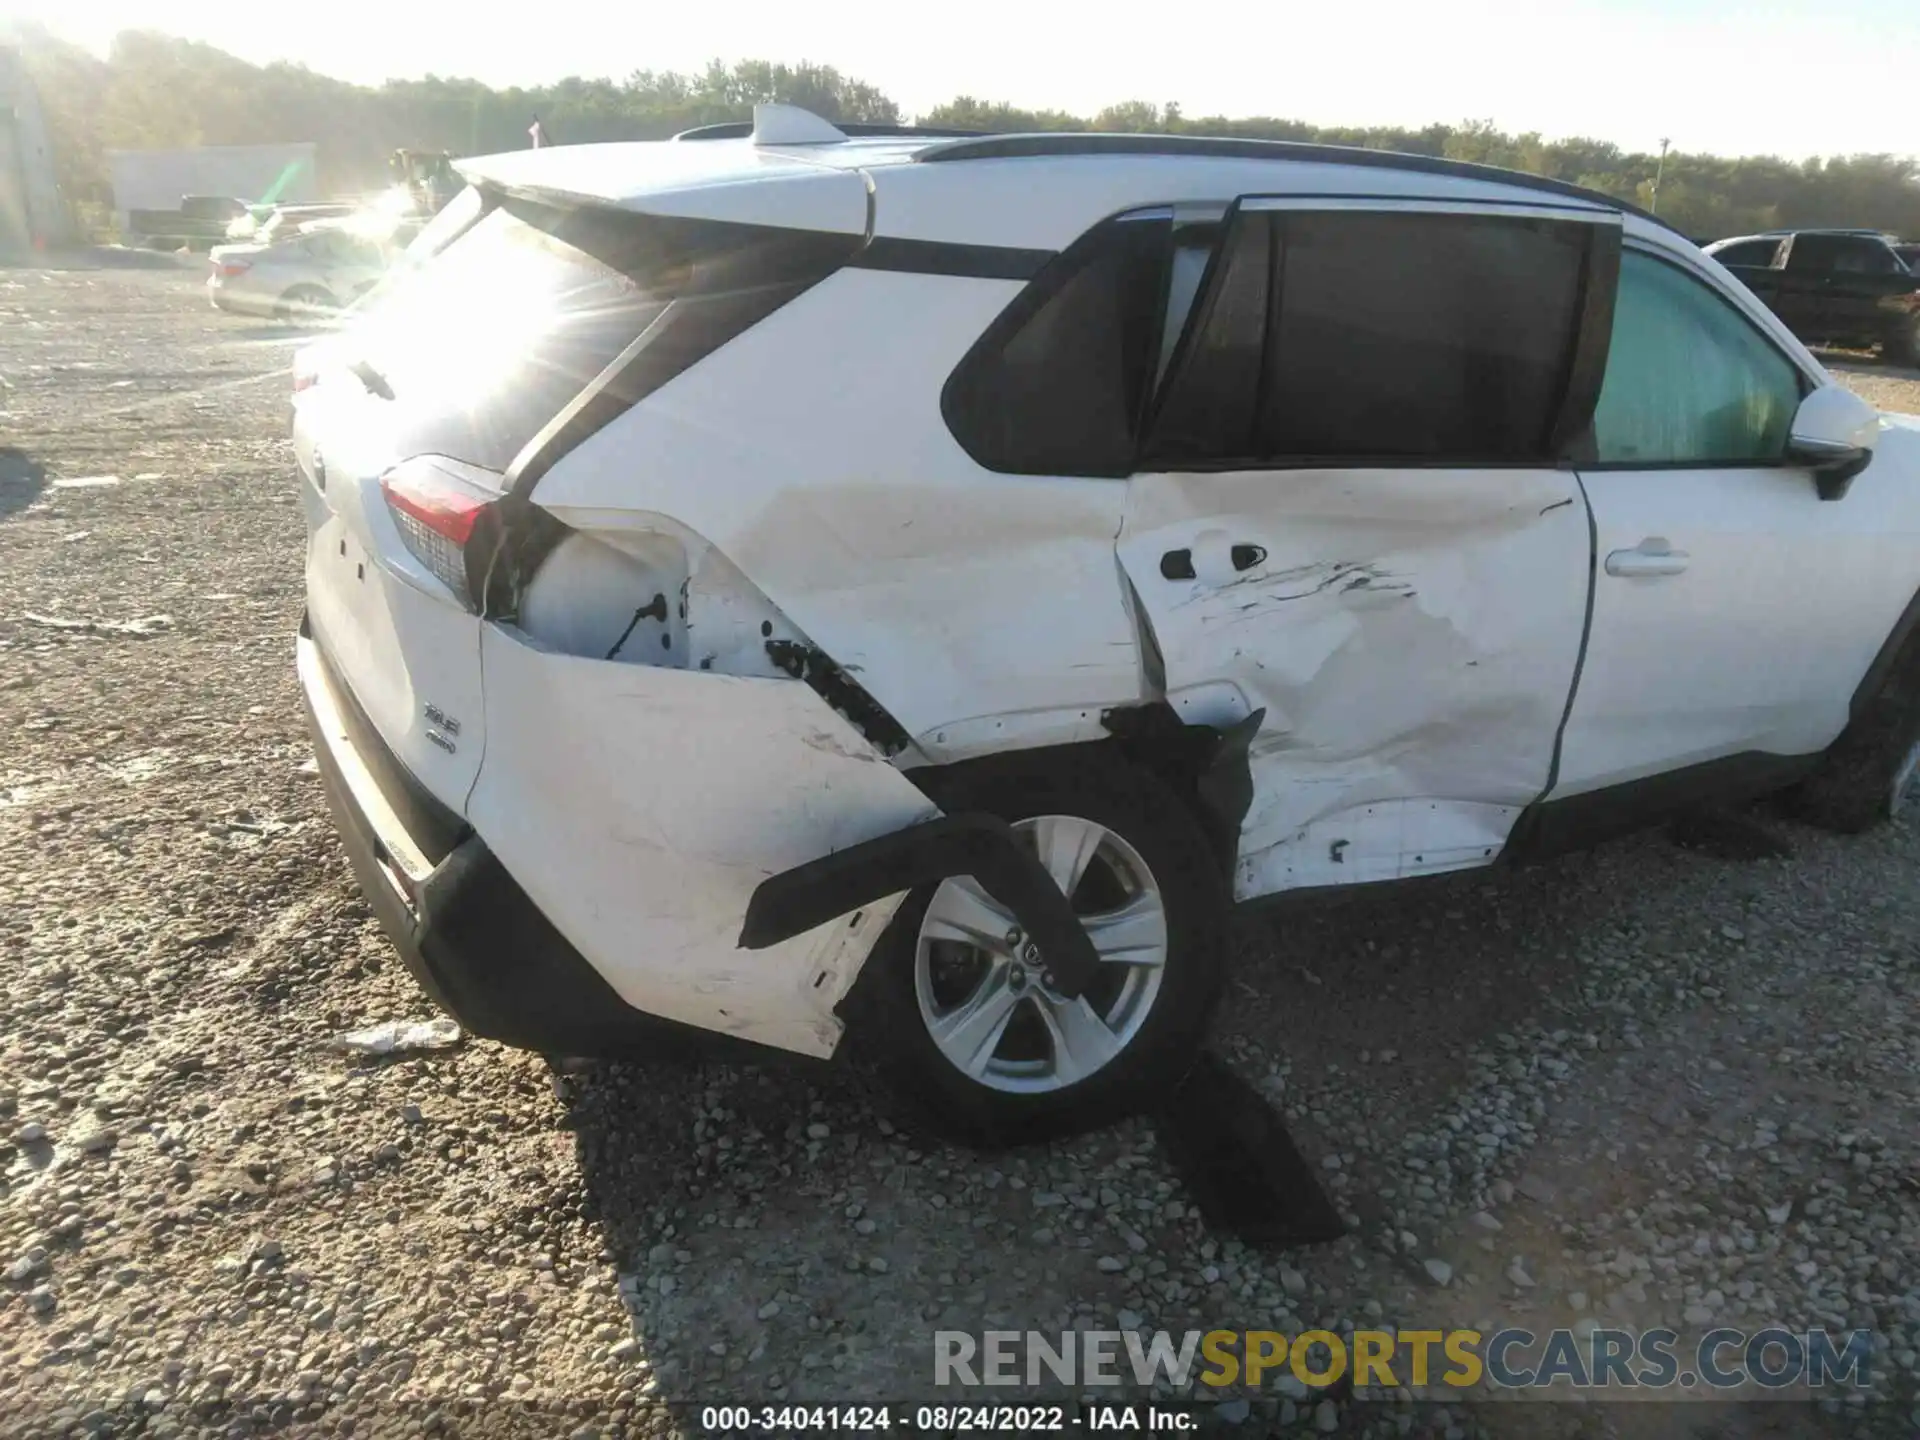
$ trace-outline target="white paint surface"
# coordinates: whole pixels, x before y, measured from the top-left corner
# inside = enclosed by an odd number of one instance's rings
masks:
[[[306,568],[307,614],[314,634],[389,748],[440,802],[458,812],[478,770],[485,739],[479,658],[479,622],[410,558],[394,529],[374,476],[360,476],[328,460],[328,494],[336,508],[312,504]],[[429,707],[457,727],[428,724]]]

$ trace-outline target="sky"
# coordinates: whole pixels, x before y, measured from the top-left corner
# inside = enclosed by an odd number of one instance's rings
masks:
[[[529,4],[408,0],[270,0],[0,0],[0,15],[29,18],[103,53],[116,31],[139,26],[211,43],[251,61],[296,60],[320,72],[363,83],[428,74],[472,76],[494,86],[539,84],[571,74],[622,77],[636,69],[701,69],[711,58],[822,62],[877,86],[914,114],[959,94],[1086,114],[1122,100],[1177,101],[1187,114],[1272,115],[1317,123],[1411,125],[1487,118],[1506,130],[1608,139],[1629,150],[1652,151],[1668,136],[1676,149],[1722,154],[1920,153],[1920,10],[1906,0],[1620,0],[1316,0],[1215,0],[1208,5],[1048,4],[1043,0],[970,0],[964,7],[844,0],[810,6],[789,0],[622,4],[599,0],[536,0]]]

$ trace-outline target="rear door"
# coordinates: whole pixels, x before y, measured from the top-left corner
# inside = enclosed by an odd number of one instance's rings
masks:
[[[1426,201],[1245,200],[1237,208],[1156,403],[1146,460],[1132,479],[1119,555],[1157,638],[1168,699],[1190,720],[1224,725],[1264,711],[1250,754],[1255,797],[1242,831],[1235,893],[1243,899],[1278,890],[1396,878],[1485,864],[1498,854],[1516,817],[1551,785],[1556,740],[1579,654],[1591,570],[1588,519],[1575,476],[1550,458],[1592,399],[1619,244],[1619,217],[1571,208]]]

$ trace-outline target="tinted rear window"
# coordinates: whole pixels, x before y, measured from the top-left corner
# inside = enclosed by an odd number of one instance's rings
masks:
[[[664,304],[625,275],[504,208],[489,212],[434,259],[371,306],[355,328],[356,349],[389,384],[407,454],[438,453],[503,472],[532,437],[643,330]]]
[[[645,332],[676,333],[699,321],[705,347],[680,346],[685,368],[839,265],[857,241],[848,237],[651,217],[597,209],[562,209],[507,200],[488,209],[449,242],[438,218],[409,250],[400,268],[357,316],[346,349],[378,372],[392,392],[393,417],[404,454],[442,454],[503,473],[539,433]],[[735,318],[716,336],[709,317],[718,311]]]

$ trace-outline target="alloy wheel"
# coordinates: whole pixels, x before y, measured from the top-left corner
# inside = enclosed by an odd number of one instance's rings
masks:
[[[969,1078],[998,1091],[1032,1094],[1060,1090],[1086,1079],[1114,1061],[1140,1032],[1160,992],[1169,950],[1164,894],[1138,852],[1121,836],[1094,821],[1051,814],[1014,823],[1015,834],[1032,848],[1078,914],[1102,962],[1092,983],[1074,1000],[1059,996],[1047,982],[1045,959],[1011,913],[968,876],[944,880],[927,906],[917,938],[914,979],[920,1017],[944,1057]]]

